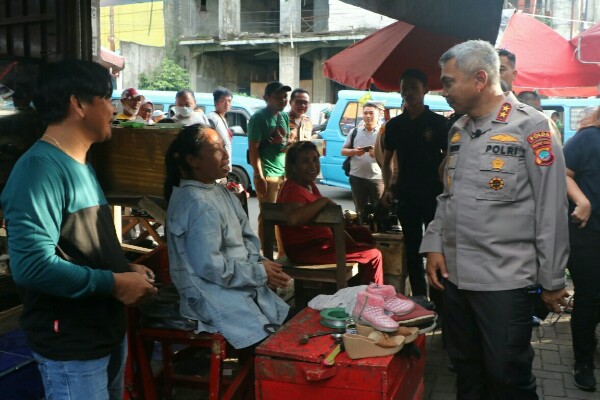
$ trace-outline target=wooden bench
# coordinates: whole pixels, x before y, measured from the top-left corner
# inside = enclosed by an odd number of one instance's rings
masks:
[[[346,244],[345,223],[341,206],[337,205],[329,205],[324,208],[309,225],[326,226],[332,229],[334,237],[336,264],[312,265],[300,265],[292,263],[286,256],[275,260],[283,265],[283,270],[294,279],[295,287],[296,306],[303,307],[306,303],[303,284],[307,282],[324,282],[335,283],[338,290],[348,286],[348,280],[359,273],[358,263],[346,263]],[[285,204],[271,203],[262,203],[261,213],[263,225],[263,252],[265,257],[272,259],[273,255],[274,231],[275,225],[287,225]]]

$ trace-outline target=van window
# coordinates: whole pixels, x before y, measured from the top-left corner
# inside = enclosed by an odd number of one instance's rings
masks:
[[[347,136],[350,132],[360,121],[357,121],[358,109],[359,107],[357,102],[349,102],[346,106],[339,123],[340,130],[344,136]],[[361,111],[362,113],[362,106]]]
[[[243,109],[239,108],[232,108],[226,115],[227,124],[230,128],[236,126],[241,127],[243,132],[239,132],[237,129],[233,129],[234,133],[234,136],[245,136],[247,132],[247,129],[249,117],[247,113]]]

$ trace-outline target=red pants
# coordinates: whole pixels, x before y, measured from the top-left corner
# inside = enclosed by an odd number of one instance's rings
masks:
[[[383,284],[383,264],[381,252],[377,249],[370,245],[362,243],[346,244],[346,261],[359,263],[363,283],[368,284],[372,282],[379,284]],[[314,239],[302,244],[285,246],[286,254],[291,261],[298,264],[334,264],[336,263],[333,239]]]

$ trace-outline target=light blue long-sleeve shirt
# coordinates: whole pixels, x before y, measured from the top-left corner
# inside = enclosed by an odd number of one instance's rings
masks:
[[[167,237],[171,277],[181,296],[181,315],[198,321],[198,331],[219,332],[236,348],[244,348],[259,342],[268,335],[263,328],[266,323],[282,323],[288,312],[288,305],[268,288],[266,271],[260,262],[260,242],[250,227],[248,219],[238,199],[220,184],[205,184],[190,180],[183,180],[178,188],[174,188],[167,212]]]

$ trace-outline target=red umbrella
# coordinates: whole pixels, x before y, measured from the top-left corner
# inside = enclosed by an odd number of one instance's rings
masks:
[[[518,74],[513,84],[513,89],[517,92],[528,90],[536,90],[541,94],[564,97],[569,96],[592,96],[598,94],[597,86],[600,81],[600,67],[595,64],[582,64],[575,56],[573,47],[568,41],[555,31],[541,22],[527,15],[516,13],[511,17],[499,47],[507,49],[516,55],[516,66]]]
[[[439,58],[447,49],[463,41],[446,35],[431,32],[401,21],[398,21],[370,35],[327,60],[324,65],[324,75],[337,82],[356,89],[369,89],[373,83],[378,89],[386,91],[399,91],[399,78],[404,69],[417,68],[428,74],[430,89],[434,90],[441,88],[439,77],[441,72],[438,63]]]
[[[571,39],[570,43],[577,48],[577,58],[584,63],[600,63],[600,23],[598,23],[591,27],[572,39]]]

